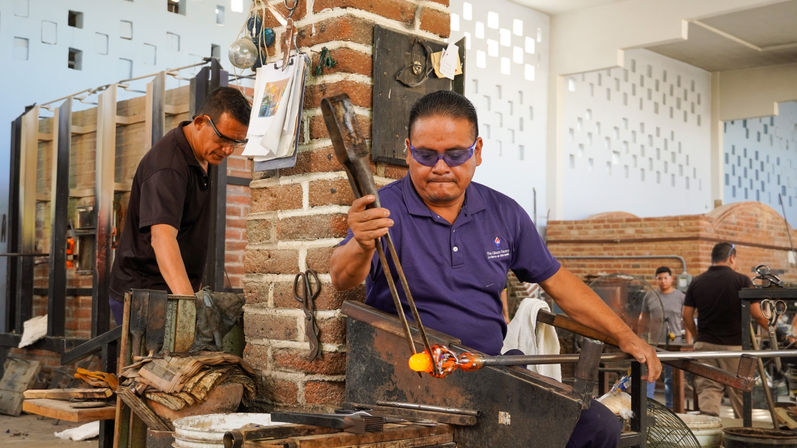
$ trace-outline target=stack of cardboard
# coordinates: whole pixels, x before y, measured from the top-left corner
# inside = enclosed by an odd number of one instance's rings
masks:
[[[139,395],[177,411],[204,401],[209,393],[216,387],[226,383],[242,384],[244,390],[243,399],[245,404],[255,397],[255,387],[253,378],[254,370],[238,356],[221,352],[203,352],[193,356],[166,355],[161,358],[149,357],[128,366],[122,370],[121,375],[129,380],[128,387],[136,391]]]

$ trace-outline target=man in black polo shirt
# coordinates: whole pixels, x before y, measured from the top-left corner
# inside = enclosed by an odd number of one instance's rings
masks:
[[[199,289],[205,266],[210,217],[208,211],[210,199],[208,165],[218,165],[236,149],[245,144],[250,112],[250,104],[237,88],[221,87],[210,93],[192,121],[183,122],[168,133],[145,154],[138,167],[133,180],[125,223],[112,269],[109,293],[111,309],[117,324],[122,322],[122,300],[125,292],[132,288],[167,290],[172,294],[191,295]]]
[[[723,242],[715,245],[712,251],[712,264],[707,271],[695,278],[687,289],[683,309],[684,327],[696,337],[695,351],[718,351],[722,350],[737,351],[742,349],[741,325],[746,323],[741,323],[741,302],[739,296],[739,289],[753,286],[750,278],[735,271],[736,265],[736,247],[731,243]],[[701,413],[718,416],[723,393],[727,389],[734,411],[741,416],[741,399],[733,389],[705,378],[695,376],[695,383]],[[723,369],[734,373],[738,370],[739,358],[705,359],[704,361]],[[769,324],[762,314],[758,303],[753,303],[750,308],[751,316],[761,325],[765,327]],[[697,308],[698,325],[694,324],[694,312]]]

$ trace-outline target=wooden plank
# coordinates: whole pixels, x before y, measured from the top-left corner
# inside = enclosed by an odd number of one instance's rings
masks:
[[[130,410],[117,395],[117,402],[115,408],[114,435],[113,444],[113,448],[128,448],[128,434]],[[131,295],[128,291],[124,296],[122,329],[119,347],[119,355],[117,363],[117,372],[121,372],[123,367],[129,364],[130,359],[129,338],[129,322]]]
[[[191,296],[179,296],[177,312],[177,317],[175,325],[174,348],[174,352],[187,352],[190,348],[194,340],[196,321],[196,308],[195,297]]]
[[[381,432],[366,433],[358,434],[343,432],[295,437],[276,440],[264,440],[247,442],[242,446],[252,448],[281,447],[288,446],[300,448],[364,447],[381,448],[418,447],[449,442],[453,441],[453,431],[449,425],[441,424],[433,426],[405,425],[390,424],[385,426],[385,430]]]
[[[115,406],[106,406],[95,408],[74,408],[69,401],[46,399],[27,399],[23,401],[22,407],[22,411],[32,414],[40,415],[51,418],[73,422],[85,422],[97,420],[107,420],[114,419],[115,415]]]
[[[143,422],[148,428],[163,431],[171,431],[173,429],[157,415],[134,393],[129,389],[125,387],[120,387],[117,392],[118,395],[124,402]]]
[[[109,397],[114,393],[108,388],[66,388],[62,389],[30,389],[25,391],[23,395],[25,399],[38,399],[42,398],[67,400],[72,399],[81,399],[85,400],[92,399],[104,399]]]
[[[126,116],[120,115],[116,115],[116,120],[118,125],[128,125],[133,124],[140,123],[145,121],[145,112],[134,114]]]

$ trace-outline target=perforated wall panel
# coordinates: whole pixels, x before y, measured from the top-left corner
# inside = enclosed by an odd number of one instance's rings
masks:
[[[564,219],[581,219],[596,213],[611,211],[624,211],[640,216],[660,216],[676,214],[703,213],[713,207],[710,196],[710,73],[645,50],[626,51],[626,66],[575,75],[567,78],[563,115],[564,187]]]
[[[451,41],[455,42],[464,36],[466,40],[467,63],[465,93],[477,108],[481,135],[484,141],[482,165],[477,168],[474,180],[494,188],[515,198],[535,220],[533,189],[536,189],[536,224],[544,226],[545,210],[545,151],[549,17],[506,0],[476,1],[451,0],[450,4],[451,14]]]
[[[787,102],[779,104],[779,115],[769,117],[730,121],[724,123],[723,151],[724,181],[723,199],[725,203],[744,201],[759,201],[768,205],[782,213],[778,195],[782,197],[788,219],[793,227],[797,221],[797,102]]]

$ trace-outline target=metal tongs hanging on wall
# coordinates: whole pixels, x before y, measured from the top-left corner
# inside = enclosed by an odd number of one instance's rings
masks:
[[[368,160],[369,151],[363,138],[358,133],[358,124],[353,106],[347,94],[336,95],[321,100],[321,110],[333,145],[336,158],[345,169],[354,194],[357,198],[370,194],[376,198],[374,202],[368,205],[368,209],[381,207],[377,191]],[[414,319],[422,338],[426,351],[431,354],[431,347],[390,234],[390,231],[385,236],[389,253]],[[412,354],[417,353],[410,329],[380,238],[376,239],[376,247],[397,312],[403,326]],[[437,367],[433,366],[433,374],[438,374]]]

